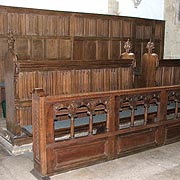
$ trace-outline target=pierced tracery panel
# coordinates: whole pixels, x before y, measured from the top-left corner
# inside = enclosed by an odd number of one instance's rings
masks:
[[[109,101],[108,98],[104,98],[98,99],[100,98],[96,99],[85,99],[77,101],[71,101],[61,102],[54,105],[55,118],[54,127],[56,133],[54,133],[59,135],[55,137],[56,141],[60,140],[64,140],[81,137],[93,135],[106,132],[107,128],[107,124],[108,104]]]
[[[169,91],[168,94],[168,98],[167,111],[167,115],[166,117],[169,121],[170,119],[179,118],[180,116],[180,90],[175,90],[177,91]]]
[[[149,123],[150,123],[158,121],[157,117],[158,107],[159,97],[159,93],[151,93],[153,94],[147,93],[149,94],[138,94],[134,95],[120,96],[120,107],[119,118],[120,116],[119,129],[121,129],[128,128],[142,125],[146,125]]]

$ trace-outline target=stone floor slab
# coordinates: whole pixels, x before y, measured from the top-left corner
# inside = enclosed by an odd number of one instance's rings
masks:
[[[131,155],[114,160],[79,169],[56,175],[49,178],[55,180],[117,180],[160,180],[158,179],[167,180],[180,180],[180,142],[172,144],[153,149],[132,155]],[[33,153],[28,152],[18,156],[10,155],[2,148],[0,150],[0,180],[36,180],[36,178],[30,173],[33,168]]]

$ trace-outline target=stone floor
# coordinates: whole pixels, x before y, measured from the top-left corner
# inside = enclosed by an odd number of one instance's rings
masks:
[[[179,142],[157,148],[146,151],[125,157],[104,163],[99,164],[76,170],[57,175],[51,177],[52,180],[161,180],[180,180],[180,142]],[[29,172],[33,169],[33,154],[29,152],[22,155],[15,156],[7,153],[4,149],[2,145],[0,145],[0,180],[33,180],[37,179]]]

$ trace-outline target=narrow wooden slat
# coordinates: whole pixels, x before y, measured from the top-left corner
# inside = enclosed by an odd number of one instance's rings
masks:
[[[93,115],[94,114],[90,113],[89,120],[89,135],[92,135],[93,133]]]
[[[70,128],[70,137],[73,138],[75,137],[75,131],[74,129],[75,125],[74,127],[75,123],[74,122],[75,120],[73,115],[71,115],[71,119]]]

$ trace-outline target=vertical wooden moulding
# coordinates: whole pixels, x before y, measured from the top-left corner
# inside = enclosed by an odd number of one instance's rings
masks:
[[[160,94],[160,97],[158,109],[158,120],[161,121],[166,120],[167,110],[168,96],[168,92],[166,90],[162,90]]]
[[[32,99],[32,118],[33,136],[33,145],[34,159],[38,164],[38,169],[42,175],[46,175],[47,173],[47,166],[46,147],[46,122],[43,120],[47,118],[44,117],[44,104],[45,94],[43,89],[37,88],[33,90]]]
[[[107,106],[108,111],[107,122],[107,128],[109,132],[114,132],[118,129],[119,121],[119,98],[115,97],[117,96],[111,95]],[[116,158],[117,154],[117,137],[114,135],[108,137],[108,141],[106,145],[106,152],[108,156],[108,159],[112,159]]]
[[[167,91],[166,90],[162,90],[160,94],[160,97],[158,109],[158,115],[157,113],[158,119],[159,121],[163,121],[166,120],[167,111],[168,95]],[[163,126],[158,126],[158,127],[155,134],[155,140],[158,146],[159,145],[163,145],[165,142],[166,137],[166,133],[165,124],[164,126],[162,125]]]
[[[155,142],[156,142],[158,146],[164,145],[166,138],[166,133],[167,135],[166,131],[166,127],[164,126],[159,126],[156,131],[155,136]]]
[[[14,83],[15,79],[14,77],[15,71],[15,66],[14,61],[15,63],[17,59],[16,58],[15,53],[13,50],[9,50],[6,56],[5,61],[5,80],[6,98],[6,120],[7,130],[16,135],[19,134],[19,130],[18,126],[20,126],[16,124],[17,120],[16,121],[15,106],[15,101],[14,103],[15,96],[14,91],[15,93],[15,87]]]

